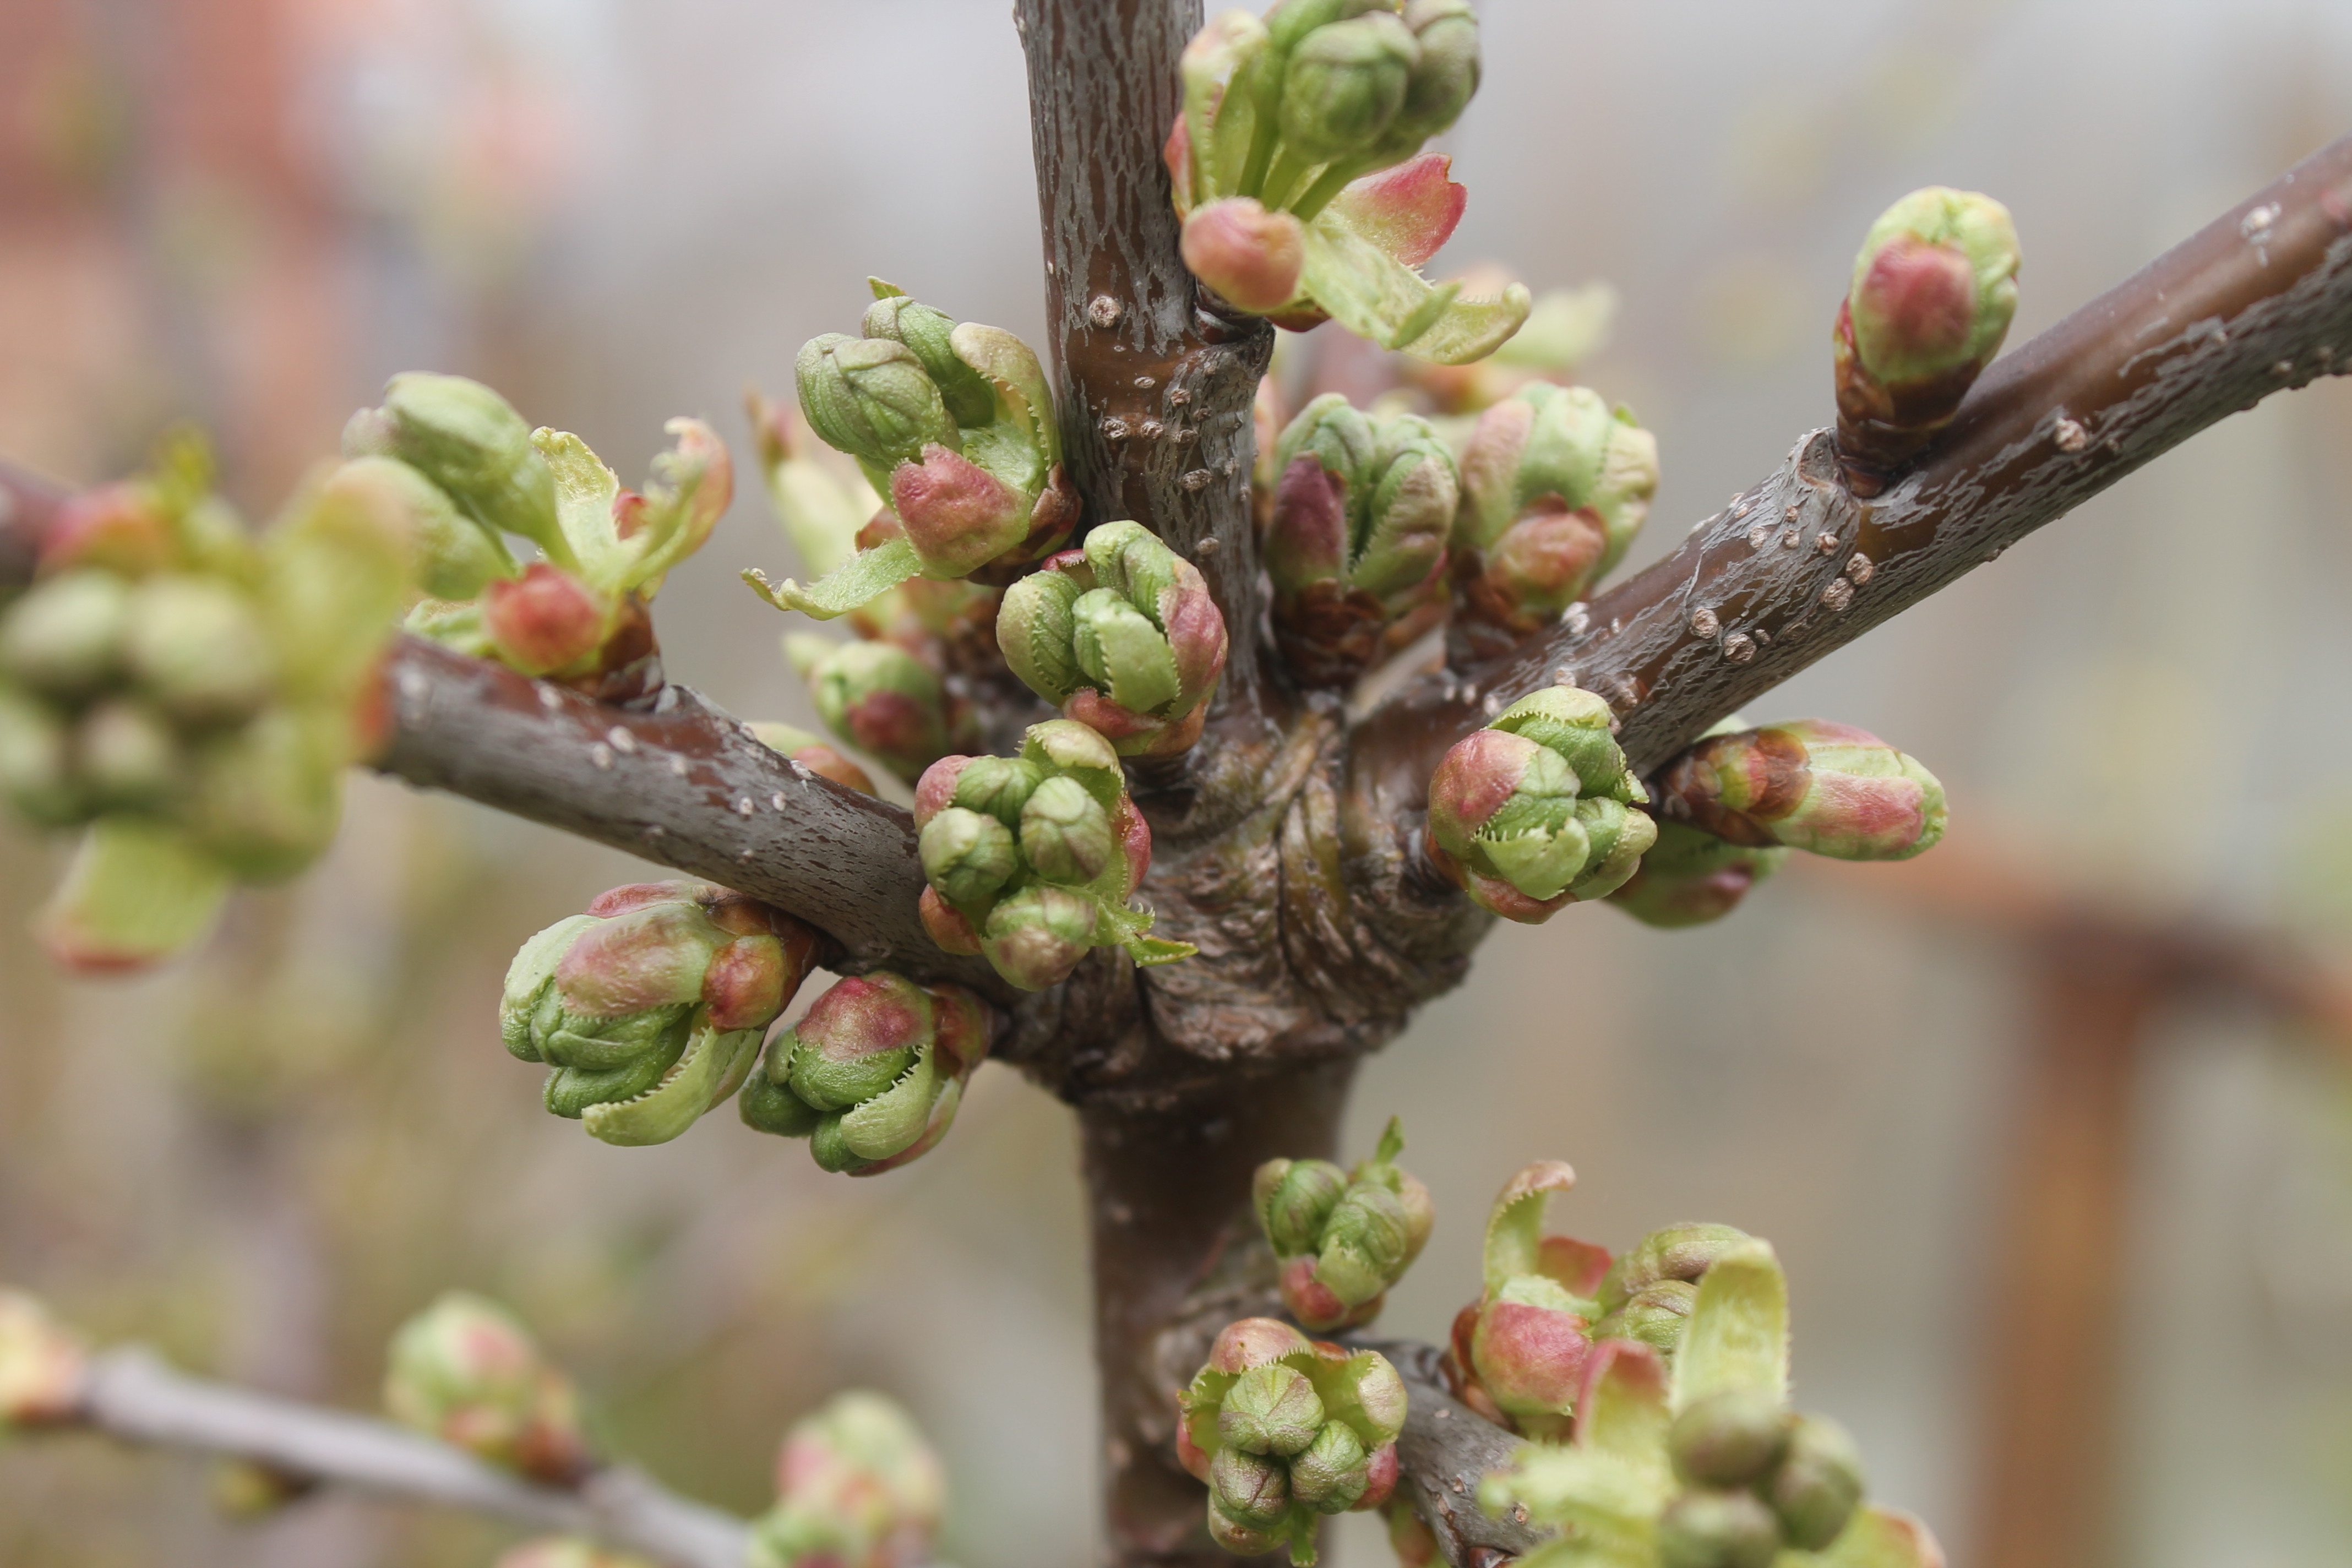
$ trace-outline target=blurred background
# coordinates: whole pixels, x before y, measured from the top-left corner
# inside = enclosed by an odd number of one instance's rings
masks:
[[[1434,1005],[1362,1075],[1350,1153],[1400,1110],[1443,1219],[1382,1326],[1435,1338],[1475,1286],[1485,1204],[1525,1159],[1565,1156],[1583,1176],[1555,1224],[1616,1247],[1677,1218],[1727,1220],[1773,1239],[1793,1275],[1799,1401],[1856,1429],[1879,1497],[1926,1515],[1959,1563],[2339,1564],[2352,1521],[2352,1099],[2336,957],[2352,952],[2352,384],[2333,382],[2236,417],[1776,694],[1751,715],[1854,721],[1925,759],[1951,790],[1950,839],[1919,863],[1793,869],[1717,929],[1660,934],[1600,908],[1495,934],[1465,990]],[[910,1404],[945,1449],[955,1486],[948,1551],[971,1568],[1090,1561],[1096,1461],[1081,1219],[1069,1116],[1008,1072],[987,1072],[942,1151],[884,1181],[845,1183],[721,1113],[666,1147],[607,1148],[540,1110],[537,1074],[497,1048],[497,982],[522,938],[646,866],[476,807],[363,777],[331,861],[296,888],[244,900],[200,957],[135,983],[60,983],[21,935],[0,933],[0,1271],[103,1336],[152,1339],[184,1364],[289,1394],[372,1406],[388,1331],[449,1285],[511,1300],[583,1380],[607,1440],[685,1490],[755,1510],[782,1426],[840,1386],[879,1385]],[[79,483],[126,472],[175,417],[215,433],[232,494],[263,516],[391,371],[430,367],[488,379],[535,421],[579,431],[628,479],[659,447],[666,416],[708,416],[746,460],[745,385],[783,392],[801,341],[853,323],[874,272],[957,314],[1040,337],[1043,304],[1021,56],[1002,0],[9,0],[0,6],[0,455]],[[1486,1],[1486,85],[1449,148],[1474,199],[1439,273],[1496,258],[1538,289],[1607,279],[1624,301],[1612,344],[1582,374],[1658,430],[1666,474],[1638,565],[1831,416],[1827,330],[1862,229],[1896,195],[1931,182],[1988,190],[2011,205],[2024,241],[2021,342],[2352,125],[2352,6],[2339,0]],[[72,1439],[0,1450],[0,1563],[12,1567],[485,1564],[508,1537],[483,1522],[332,1497],[252,1527],[220,1521],[203,1465]],[[668,670],[740,715],[814,723],[739,565],[794,566],[747,475],[731,517],[660,603]],[[29,910],[58,870],[55,847],[0,828],[0,906]],[[1351,1519],[1334,1555],[1349,1568],[1387,1561],[1375,1527]]]

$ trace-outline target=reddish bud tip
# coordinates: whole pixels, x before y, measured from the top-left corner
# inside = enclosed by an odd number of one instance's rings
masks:
[[[1199,279],[1239,310],[1262,314],[1277,310],[1297,295],[1304,262],[1303,230],[1297,219],[1286,212],[1269,212],[1254,197],[1232,197],[1206,204],[1185,220],[1181,244],[1184,263]]]

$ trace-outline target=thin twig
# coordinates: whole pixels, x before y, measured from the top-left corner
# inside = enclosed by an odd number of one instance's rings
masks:
[[[532,1528],[595,1539],[683,1568],[742,1568],[750,1544],[749,1526],[740,1519],[672,1493],[634,1467],[602,1468],[572,1490],[533,1484],[440,1442],[382,1421],[276,1398],[181,1373],[142,1347],[108,1351],[91,1362],[79,1402],[78,1425],[127,1442],[208,1452],[256,1461],[294,1476],[405,1500],[426,1502],[507,1520]]]

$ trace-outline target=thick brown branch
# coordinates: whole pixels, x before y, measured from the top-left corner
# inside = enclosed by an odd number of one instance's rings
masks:
[[[382,1421],[287,1401],[182,1374],[144,1349],[129,1348],[100,1355],[89,1365],[74,1424],[127,1442],[203,1451],[255,1461],[289,1475],[404,1500],[431,1503],[504,1519],[533,1528],[596,1539],[680,1568],[742,1568],[750,1541],[743,1521],[671,1493],[642,1472],[624,1466],[599,1469],[574,1489],[532,1484],[442,1443]]]
[[[1219,703],[1251,710],[1260,683],[1258,565],[1248,490],[1254,447],[1251,405],[1273,344],[1269,326],[1202,310],[1182,258],[1161,148],[1181,106],[1177,62],[1202,19],[1201,0],[1019,0],[1015,12],[1028,65],[1051,338],[1068,464],[1094,522],[1129,517],[1145,523],[1200,566],[1226,619],[1233,647]]]
[[[1563,678],[1609,698],[1623,720],[1622,742],[1639,769],[1654,769],[1721,717],[1954,580],[2197,432],[2275,392],[2352,368],[2352,137],[2323,150],[2131,279],[1995,363],[1968,398],[1952,427],[1909,474],[1871,500],[1847,490],[1827,431],[1803,437],[1785,468],[1699,525],[1678,551],[1466,680],[1439,676],[1405,690],[1359,733],[1357,759],[1375,769],[1382,794],[1402,808],[1418,805],[1437,756],[1458,736],[1525,692]]]
[[[383,681],[391,732],[375,765],[411,783],[446,790],[752,894],[820,927],[840,942],[849,967],[887,966],[919,978],[958,980],[1002,1000],[1010,994],[982,961],[943,954],[923,931],[916,910],[924,885],[911,819],[902,809],[830,782],[761,745],[738,722],[683,688],[668,686],[652,711],[627,711],[406,636],[395,644]]]

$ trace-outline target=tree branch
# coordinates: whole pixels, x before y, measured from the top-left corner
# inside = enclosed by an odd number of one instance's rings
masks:
[[[1066,459],[1093,523],[1128,517],[1143,522],[1200,567],[1225,618],[1232,646],[1217,706],[1252,711],[1261,699],[1259,572],[1248,489],[1255,449],[1252,403],[1272,351],[1273,330],[1262,321],[1204,310],[1182,258],[1161,147],[1181,109],[1180,55],[1202,21],[1202,0],[1017,0],[1016,23],[1027,58],[1051,337]]]
[[[750,1530],[742,1520],[672,1493],[633,1467],[602,1468],[572,1490],[530,1483],[456,1448],[386,1422],[276,1398],[180,1373],[146,1349],[131,1347],[101,1354],[89,1364],[75,1415],[68,1422],[127,1442],[200,1450],[255,1461],[288,1474],[401,1500],[432,1503],[500,1518],[533,1528],[593,1538],[683,1568],[743,1568]]]
[[[1356,758],[1400,810],[1424,803],[1426,780],[1447,745],[1518,697],[1563,678],[1608,698],[1622,721],[1622,741],[1639,771],[1654,769],[1722,717],[1958,577],[2199,431],[2275,392],[2352,369],[2352,136],[2324,149],[2129,279],[1991,365],[1943,438],[1883,494],[1866,500],[1847,489],[1829,431],[1803,437],[1782,469],[1696,527],[1675,553],[1570,615],[1513,654],[1467,674],[1427,679],[1400,693],[1358,732]]]
[[[943,954],[923,931],[916,910],[924,884],[910,816],[898,807],[825,780],[757,742],[740,724],[687,689],[669,685],[651,711],[626,710],[405,636],[389,658],[383,695],[390,734],[374,765],[413,784],[442,789],[677,868],[772,903],[832,934],[850,968],[887,966],[922,980],[953,980],[1003,1001],[1012,994],[982,960]]]

